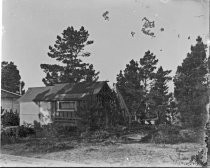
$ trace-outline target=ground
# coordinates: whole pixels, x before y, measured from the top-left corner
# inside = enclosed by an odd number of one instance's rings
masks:
[[[72,140],[70,144],[75,146],[71,149],[54,152],[34,153],[26,150],[24,143],[5,145],[1,148],[2,153],[0,161],[2,166],[29,166],[30,164],[34,166],[56,166],[54,165],[63,166],[120,166],[124,167],[133,166],[143,167],[150,166],[157,167],[165,166],[172,167],[187,166],[191,167],[193,165],[189,163],[192,155],[195,155],[199,149],[203,148],[202,145],[194,143],[170,144],[160,144],[146,143],[132,142],[127,143],[117,142],[112,143],[110,142],[91,143],[83,142],[78,143],[76,140]],[[26,159],[25,157],[30,157],[30,159]],[[17,157],[13,155],[20,155]]]
[[[188,164],[192,154],[197,152],[198,148],[197,144],[189,144],[171,145],[167,145],[145,144],[134,143],[132,144],[118,144],[105,146],[95,145],[83,147],[73,150],[62,152],[53,153],[42,156],[43,158],[52,159],[57,159],[67,161],[75,161],[78,163],[88,164],[95,165],[105,165],[109,164],[111,166],[127,166],[125,167],[132,166],[173,166],[185,166]],[[184,151],[181,149],[187,149]]]
[[[11,155],[1,154],[0,163],[1,166],[4,167],[29,167],[33,166],[40,167],[57,167],[55,166],[64,167],[72,167],[85,166],[85,165],[73,163],[66,162],[43,159],[32,158],[20,156]]]

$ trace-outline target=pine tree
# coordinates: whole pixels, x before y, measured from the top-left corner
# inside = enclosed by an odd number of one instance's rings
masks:
[[[167,70],[165,72],[161,66],[156,73],[155,71],[158,61],[155,55],[149,51],[146,51],[144,57],[140,59],[140,63],[136,62],[132,59],[126,66],[125,70],[120,72],[117,76],[117,86],[120,90],[130,111],[131,112],[137,116],[135,117],[142,119],[148,117],[156,116],[157,107],[161,105],[166,105],[171,94],[168,93],[168,88],[167,83],[172,77],[168,76],[171,71]]]
[[[139,67],[138,63],[133,60],[131,60],[126,66],[126,67],[123,73],[121,70],[120,72],[117,76],[117,86],[121,92],[124,98],[130,112],[135,113],[138,108],[138,104],[139,104],[141,97],[142,87],[140,83],[139,72]]]
[[[158,63],[158,59],[156,59],[156,56],[152,53],[149,52],[151,51],[147,51],[147,53],[146,51],[144,57],[140,59],[140,66],[141,64],[140,71],[140,76],[143,82],[144,89],[145,91],[145,95],[148,92],[151,86],[151,81],[154,79],[155,75],[156,64]]]
[[[184,127],[196,127],[203,126],[205,122],[206,114],[205,103],[206,105],[207,99],[207,78],[206,80],[207,69],[206,46],[202,41],[201,36],[196,39],[197,42],[195,46],[191,46],[191,53],[188,53],[186,58],[183,61],[182,65],[177,67],[176,75],[174,79],[174,83],[175,87],[174,92],[175,97],[178,102],[178,109],[181,114],[181,119]]]
[[[145,116],[150,117],[151,111],[150,113],[150,108],[151,104],[154,104],[149,93],[152,86],[153,80],[154,82],[155,74],[156,64],[158,63],[158,59],[156,59],[156,56],[148,50],[145,54],[144,57],[140,59],[140,70],[139,75],[143,84],[143,98],[141,102],[141,111],[140,109],[141,116]]]
[[[155,102],[155,103],[157,106],[160,105],[166,105],[168,102],[168,100],[170,96],[168,92],[168,87],[167,85],[168,81],[172,80],[173,79],[169,76],[168,76],[171,72],[171,70],[168,70],[164,71],[162,67],[163,66],[160,66],[155,75],[154,83],[152,87],[151,92],[154,92],[155,96],[154,98]]]
[[[126,92],[128,96],[127,98],[127,102],[129,102],[130,111],[134,114],[136,114],[137,111],[142,98],[142,88],[143,88],[141,84],[141,79],[139,73],[139,64],[133,60],[132,59],[128,65],[127,63],[125,70],[124,69],[124,74],[126,81]]]
[[[68,27],[67,29],[63,31],[62,36],[62,37],[58,36],[54,46],[49,46],[49,49],[48,56],[55,59],[59,62],[60,62],[60,65],[54,64],[53,65],[49,64],[42,64],[40,65],[41,69],[43,69],[46,74],[46,77],[41,81],[43,81],[45,85],[52,85],[56,83],[76,83],[82,81],[86,81],[88,82],[93,81],[97,81],[99,72],[95,71],[92,64],[84,63],[82,60],[82,58],[91,56],[89,52],[84,52],[84,47],[94,43],[92,42],[94,41],[88,41],[89,33],[82,27],[78,31],[76,30],[72,27]]]
[[[166,116],[169,100],[169,99],[171,96],[172,95],[168,93],[168,88],[167,84],[172,78],[169,76],[168,76],[171,72],[171,70],[168,70],[164,71],[162,67],[163,66],[160,66],[155,75],[154,83],[153,84],[149,94],[150,100],[152,100],[152,104],[153,103],[150,107],[150,113],[156,113],[158,116],[159,123],[167,122],[166,121]],[[158,114],[157,113],[158,111]]]
[[[121,69],[119,75],[118,73],[116,78],[117,82],[117,85],[120,90],[121,88],[121,92],[123,88],[124,89],[126,81],[123,73]]]
[[[9,62],[3,61],[1,64],[1,88],[12,92],[20,94],[20,85],[21,87],[21,92],[22,94],[26,91],[23,89],[25,84],[22,80],[21,82],[21,77],[18,70],[16,64],[15,66],[14,62]]]

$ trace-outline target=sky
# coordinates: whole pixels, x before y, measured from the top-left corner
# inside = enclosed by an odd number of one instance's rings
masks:
[[[200,35],[206,44],[209,39],[209,0],[3,0],[2,5],[2,25],[3,29],[2,38],[2,61],[13,61],[19,70],[21,76],[21,80],[25,82],[25,90],[29,87],[37,87],[44,86],[42,79],[45,75],[39,64],[46,63],[53,64],[58,62],[48,56],[49,45],[54,45],[57,35],[61,35],[64,29],[71,26],[78,30],[82,25],[90,33],[89,40],[94,40],[93,44],[85,48],[85,51],[91,52],[91,56],[83,61],[92,63],[97,71],[100,71],[99,80],[108,80],[110,85],[116,81],[116,77],[120,70],[124,70],[126,65],[132,59],[138,61],[143,57],[145,52],[149,49],[159,60],[157,67],[162,66],[164,70],[172,70],[171,76],[174,76],[178,65],[180,65],[190,50],[190,45],[195,45],[197,36]],[[156,37],[147,36],[141,31],[143,23],[142,18],[147,17],[150,21],[155,21],[155,25],[154,32]],[[107,11],[109,20],[105,20],[102,14]],[[173,92],[173,83],[169,82],[169,90]],[[130,32],[135,32],[133,37]],[[164,27],[164,31],[159,30]]]

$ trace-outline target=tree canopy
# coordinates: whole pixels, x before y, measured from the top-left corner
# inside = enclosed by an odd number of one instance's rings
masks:
[[[49,46],[49,49],[48,56],[57,60],[60,64],[42,64],[40,65],[41,69],[43,69],[46,74],[46,77],[41,81],[43,81],[45,85],[52,85],[58,83],[76,83],[82,81],[86,81],[88,82],[93,81],[97,81],[99,72],[95,71],[92,64],[87,63],[83,62],[82,58],[91,56],[89,52],[85,52],[84,49],[87,45],[93,44],[93,40],[88,40],[89,35],[88,31],[85,30],[83,26],[78,30],[76,30],[72,27],[69,27],[65,30],[63,32],[61,36],[57,36],[57,40],[55,42],[54,46]]]
[[[168,76],[171,71],[167,70],[165,72],[161,66],[156,73],[155,71],[158,60],[154,54],[149,51],[147,51],[143,57],[139,62],[132,60],[126,66],[125,70],[120,72],[117,76],[117,86],[121,92],[130,112],[139,117],[142,118],[148,117],[154,114],[155,108],[151,108],[151,104],[156,105],[156,106],[166,104],[170,96],[168,93],[168,88],[167,83],[172,77]]]
[[[196,40],[197,42],[195,46],[191,46],[191,53],[188,53],[186,58],[183,60],[182,65],[177,67],[176,75],[174,79],[174,86],[175,84],[174,93],[176,100],[177,98],[178,104],[178,110],[180,111],[181,115],[182,123],[187,127],[197,127],[201,126],[205,123],[206,113],[205,105],[207,101],[207,77],[206,79],[207,71],[207,65],[206,50],[207,46],[202,42],[202,38],[198,37]]]
[[[133,114],[137,110],[139,102],[141,101],[142,91],[142,86],[140,83],[139,68],[139,64],[133,60],[131,60],[126,66],[125,70],[122,73],[122,69],[120,72],[117,76],[117,82],[116,84],[118,88],[122,94],[128,107],[129,111],[131,111]]]
[[[163,66],[160,66],[157,71],[155,75],[154,84],[152,85],[151,92],[155,95],[154,100],[155,98],[155,103],[157,106],[160,105],[166,105],[170,96],[168,92],[168,88],[167,83],[168,81],[172,80],[172,77],[168,76],[171,72],[171,70],[168,70],[164,71],[162,67]]]
[[[10,62],[2,61],[1,64],[1,88],[12,92],[20,94],[20,85],[22,90],[21,92],[22,94],[26,91],[23,89],[25,84],[22,80],[21,82],[21,77],[19,71],[14,63],[15,62]]]
[[[172,81],[172,77],[168,76],[171,72],[171,70],[168,70],[164,71],[162,67],[163,66],[160,66],[155,74],[153,82],[151,88],[150,92],[148,94],[148,104],[150,111],[154,116],[157,115],[158,115],[158,123],[162,123],[167,122],[167,115],[168,111],[170,113],[173,111],[169,110],[170,108],[170,99],[172,95],[172,94],[168,92],[168,88],[167,84],[171,79]]]

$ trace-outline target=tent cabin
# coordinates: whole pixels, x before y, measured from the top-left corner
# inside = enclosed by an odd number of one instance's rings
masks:
[[[18,99],[22,96],[16,93],[11,92],[4,89],[1,89],[1,109],[3,113],[7,111],[13,110],[11,111],[19,113],[20,110],[19,103],[17,100]]]
[[[20,125],[27,123],[33,124],[34,120],[44,125],[49,123],[56,122],[61,123],[66,126],[77,126],[77,123],[80,118],[77,114],[82,111],[84,112],[89,111],[91,107],[95,107],[99,111],[104,109],[104,102],[112,102],[113,100],[111,95],[112,91],[108,85],[106,81],[99,81],[97,82],[93,82],[89,83],[85,82],[81,82],[76,84],[69,83],[55,84],[54,86],[38,87],[29,88],[25,94],[18,100],[20,103]]]

